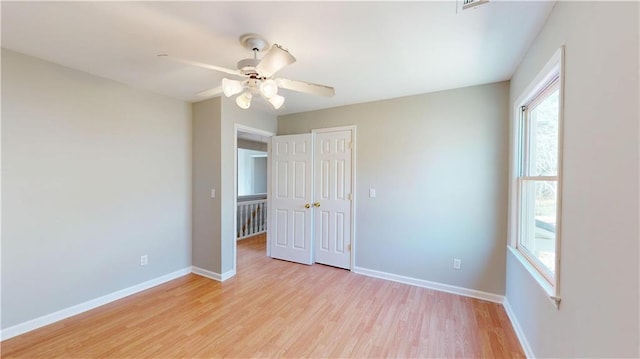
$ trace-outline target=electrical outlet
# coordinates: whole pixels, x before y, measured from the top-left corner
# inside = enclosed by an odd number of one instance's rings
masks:
[[[369,191],[369,197],[371,198],[375,198],[376,196],[376,192],[375,188],[370,188]]]
[[[146,266],[148,263],[148,256],[146,255],[142,255],[140,258],[140,265],[142,266]]]
[[[455,258],[453,260],[453,269],[458,270],[462,269],[461,268],[461,259]]]

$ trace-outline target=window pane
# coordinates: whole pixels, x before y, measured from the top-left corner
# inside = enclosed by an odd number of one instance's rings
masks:
[[[534,176],[556,176],[558,171],[558,132],[559,90],[557,89],[551,92],[544,98],[530,109],[530,140],[531,142],[529,158],[530,162],[529,167],[529,175]]]
[[[552,274],[555,272],[556,225],[557,181],[547,181],[523,180],[521,184],[522,196],[521,231],[520,244]]]

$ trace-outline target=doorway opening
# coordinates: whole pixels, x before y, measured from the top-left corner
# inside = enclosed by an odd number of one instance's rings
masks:
[[[239,139],[237,153],[237,189],[236,224],[237,240],[240,240],[260,234],[265,233],[267,228],[266,218],[267,194],[267,158],[266,143],[263,144],[256,142]],[[264,149],[249,149],[245,147],[259,147],[254,145],[264,145]]]
[[[266,248],[266,241],[268,217],[267,205],[268,189],[268,147],[269,140],[273,133],[240,125],[235,125],[235,187],[234,206],[236,210],[235,220],[236,238],[234,242],[234,268],[239,263],[237,247],[239,241],[264,243]]]

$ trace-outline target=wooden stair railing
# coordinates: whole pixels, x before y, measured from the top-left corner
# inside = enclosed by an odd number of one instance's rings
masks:
[[[239,239],[255,235],[266,231],[266,199],[264,200],[238,202],[237,215],[238,220],[237,237]]]

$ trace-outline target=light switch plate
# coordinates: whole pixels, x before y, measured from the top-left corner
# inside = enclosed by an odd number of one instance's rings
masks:
[[[370,188],[369,191],[369,197],[371,198],[375,198],[376,196],[376,190],[374,188]]]
[[[211,198],[215,198],[216,196],[216,191],[215,189],[211,189]]]

